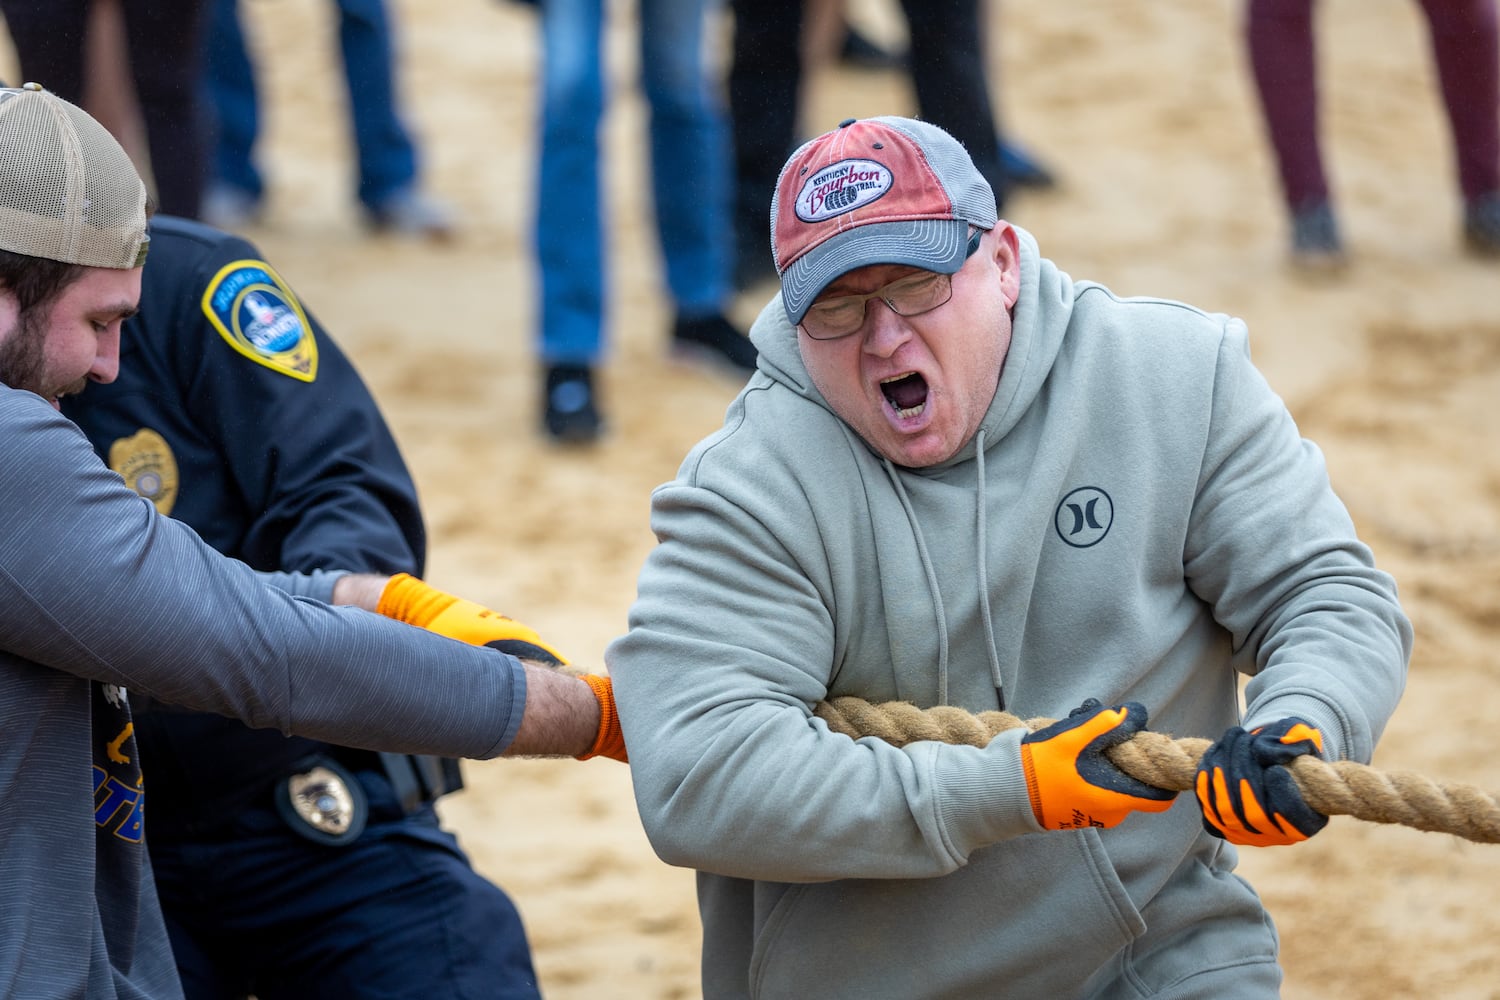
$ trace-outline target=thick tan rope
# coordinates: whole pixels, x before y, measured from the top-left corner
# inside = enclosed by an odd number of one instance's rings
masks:
[[[1309,755],[1297,758],[1288,768],[1307,804],[1324,815],[1347,815],[1372,822],[1398,824],[1422,830],[1449,833],[1480,843],[1500,843],[1500,800],[1478,788],[1462,784],[1439,784],[1412,772],[1385,772],[1349,761],[1329,763]],[[989,711],[975,714],[947,705],[921,710],[907,702],[889,702],[877,705],[858,698],[842,697],[818,703],[815,713],[832,731],[853,737],[874,736],[898,746],[923,740],[985,747],[999,732],[1022,727],[1035,731],[1055,721],[1043,718],[1024,720],[1007,712]],[[1155,787],[1177,792],[1193,790],[1198,764],[1212,741],[1200,738],[1177,738],[1145,730],[1106,753],[1112,762],[1128,775]]]

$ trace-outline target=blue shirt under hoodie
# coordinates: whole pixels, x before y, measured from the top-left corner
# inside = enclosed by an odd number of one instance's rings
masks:
[[[779,300],[769,303],[751,331],[761,362],[718,432],[698,445],[651,501],[657,545],[642,571],[628,632],[607,651],[645,829],[664,861],[699,869],[705,997],[845,996],[867,998],[1166,995],[1185,989],[1223,997],[1275,995],[1275,935],[1256,893],[1233,872],[1235,849],[1205,834],[1190,794],[1164,815],[1135,814],[1113,830],[1041,832],[1029,805],[1015,730],[980,748],[921,742],[903,748],[831,734],[811,709],[836,695],[988,710],[1000,705],[1022,717],[1062,717],[1087,698],[1145,703],[1156,731],[1213,738],[1240,720],[1236,673],[1248,675],[1246,724],[1296,715],[1323,729],[1327,758],[1367,761],[1403,687],[1412,636],[1390,577],[1376,568],[1329,483],[1323,460],[1250,361],[1243,323],[1163,299],[1126,299],[1062,273],[1022,231],[1022,278],[1010,349],[994,399],[975,437],[944,464],[912,470],[885,461],[836,417],[810,381]]]

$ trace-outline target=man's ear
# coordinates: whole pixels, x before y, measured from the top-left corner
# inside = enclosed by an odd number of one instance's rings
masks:
[[[1018,235],[1014,227],[1002,219],[992,231],[991,236],[994,242],[993,251],[994,258],[1001,275],[1002,288],[1007,307],[1013,306],[1019,296],[1021,266]]]

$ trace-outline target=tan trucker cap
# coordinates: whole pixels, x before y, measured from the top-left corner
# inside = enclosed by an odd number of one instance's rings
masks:
[[[129,269],[143,265],[148,247],[146,188],[125,151],[103,126],[82,110],[31,82],[20,88],[0,88],[0,250],[90,267]]]

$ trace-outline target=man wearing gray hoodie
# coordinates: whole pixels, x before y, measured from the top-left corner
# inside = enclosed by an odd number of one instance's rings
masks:
[[[937,127],[904,118],[848,121],[799,148],[782,171],[771,212],[780,293],[753,325],[760,369],[729,409],[723,428],[696,447],[651,503],[658,545],[642,571],[629,631],[607,651],[644,826],[663,860],[699,870],[705,997],[1276,997],[1280,981],[1275,930],[1255,891],[1234,874],[1237,844],[1294,844],[1327,823],[1301,800],[1284,765],[1303,753],[1367,762],[1403,687],[1412,634],[1390,577],[1377,569],[1330,485],[1322,458],[1249,360],[1244,323],[1169,300],[1121,298],[1042,259],[1033,236],[997,218],[993,195],[961,146]],[[921,742],[902,747],[834,734],[812,712],[818,701],[845,696],[1063,718],[1040,731],[1009,730],[982,748]],[[1195,800],[1145,786],[1112,767],[1102,752],[1147,725],[1179,735],[1222,735],[1203,759]],[[1236,674],[1249,676],[1241,710]]]

